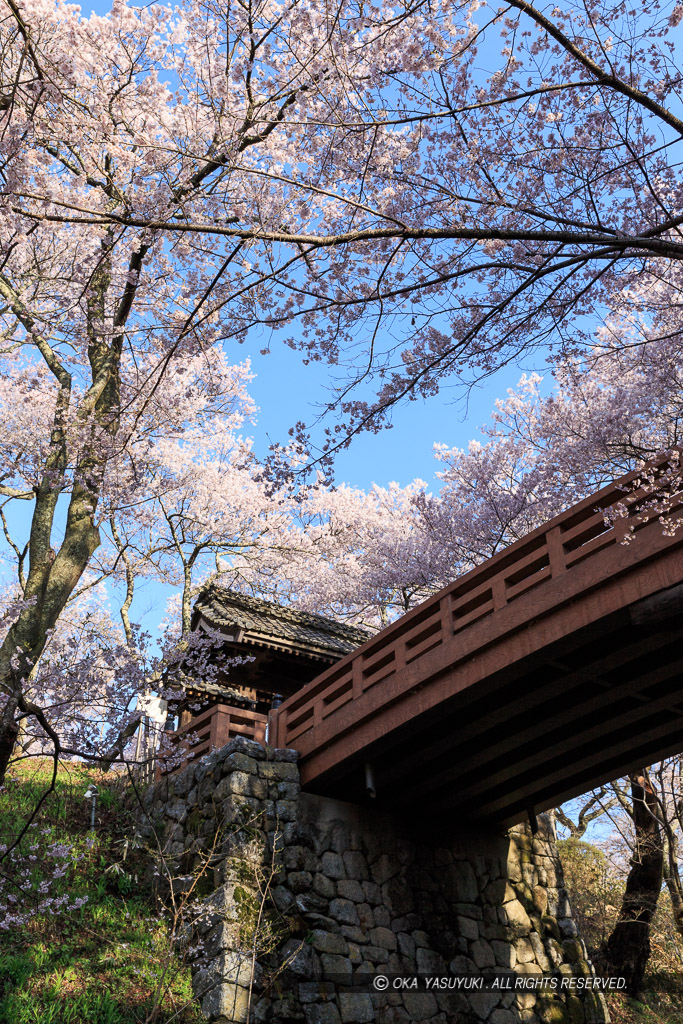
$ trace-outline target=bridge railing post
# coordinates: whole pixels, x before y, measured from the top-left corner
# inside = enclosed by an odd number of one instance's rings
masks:
[[[286,709],[279,708],[272,712],[274,722],[273,737],[271,745],[275,747],[281,747],[285,746],[285,740],[287,728],[288,713]]]
[[[560,526],[556,525],[546,533],[546,545],[548,556],[551,575],[553,577],[566,570],[566,561]]]
[[[453,618],[450,591],[440,599],[440,610],[441,630],[442,642],[445,642],[453,633]]]
[[[352,664],[352,694],[354,699],[355,699],[361,696],[363,691],[363,668],[361,658],[355,658]]]
[[[506,587],[506,582],[503,575],[498,575],[493,578],[491,582],[491,591],[493,606],[493,610],[498,611],[505,607],[507,602]]]

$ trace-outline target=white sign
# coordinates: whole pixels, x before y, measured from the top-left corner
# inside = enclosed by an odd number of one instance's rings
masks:
[[[167,715],[167,701],[151,694],[147,693],[138,695],[136,709],[141,712],[155,723],[161,728],[164,726]]]

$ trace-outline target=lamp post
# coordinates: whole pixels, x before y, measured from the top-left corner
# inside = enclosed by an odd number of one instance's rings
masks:
[[[95,817],[96,801],[98,793],[98,788],[95,783],[90,783],[84,795],[85,799],[89,799],[92,801],[91,806],[91,830],[95,830]]]

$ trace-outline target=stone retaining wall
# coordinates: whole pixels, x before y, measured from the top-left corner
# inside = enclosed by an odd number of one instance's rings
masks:
[[[597,1024],[608,1020],[601,995],[587,988],[594,976],[571,917],[555,844],[546,821],[535,838],[521,825],[504,835],[469,831],[445,841],[446,830],[437,822],[428,830],[377,812],[373,806],[362,808],[300,792],[295,751],[269,749],[241,738],[146,791],[141,832],[164,848],[173,890],[200,896],[202,912],[188,938],[193,964],[193,987],[207,1018],[217,1024],[243,1021],[315,1024],[393,1024],[416,1021],[438,1024]],[[424,976],[468,976],[462,984],[478,985],[477,976],[507,969],[509,985],[536,985],[534,979],[554,972],[556,989],[424,990]],[[418,979],[417,988],[394,989],[398,977]],[[387,990],[373,989],[373,976],[387,975]],[[263,908],[258,889],[268,892]]]

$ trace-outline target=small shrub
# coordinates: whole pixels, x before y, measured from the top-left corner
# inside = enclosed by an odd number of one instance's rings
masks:
[[[65,764],[60,769],[55,792],[47,799],[34,826],[22,838],[15,858],[3,870],[31,871],[25,909],[30,918],[22,928],[0,929],[0,1024],[166,1024],[199,1024],[202,1018],[192,998],[189,968],[169,939],[168,928],[149,887],[144,884],[140,850],[129,849],[128,836],[133,834],[133,821],[122,808],[119,778],[100,774],[81,765]],[[0,793],[0,844],[13,843],[48,782],[52,765],[30,763],[15,770]],[[95,833],[90,832],[90,805],[82,796],[89,782],[96,781],[99,791]],[[41,912],[40,887],[50,881],[49,897],[58,902],[66,895],[70,909]],[[48,852],[59,847],[61,877],[47,878],[55,859]]]

